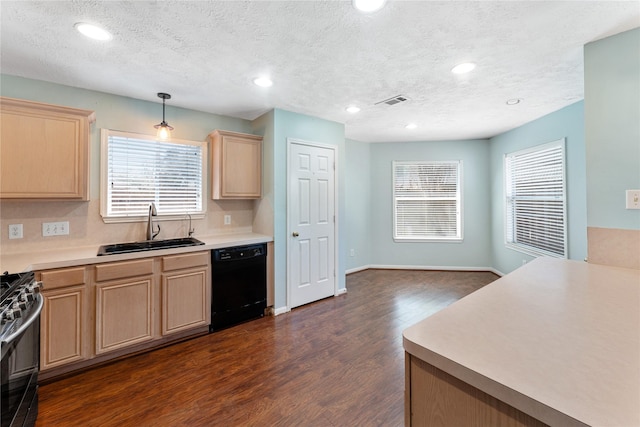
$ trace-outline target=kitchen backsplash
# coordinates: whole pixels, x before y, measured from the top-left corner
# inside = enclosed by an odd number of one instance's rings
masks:
[[[105,224],[100,215],[100,204],[98,199],[87,202],[53,202],[1,200],[0,205],[0,227],[1,231],[0,250],[3,254],[29,252],[73,247],[94,246],[111,243],[145,240],[146,222],[120,223]],[[192,226],[195,230],[193,237],[246,232],[252,231],[254,215],[254,202],[250,200],[214,201],[209,200],[205,219],[192,220]],[[188,235],[189,220],[185,214],[184,220],[163,221],[154,216],[154,224],[160,224],[162,230],[156,239],[183,237]],[[42,222],[69,221],[69,235],[42,237]],[[22,224],[23,239],[9,239],[9,226],[13,224]],[[224,225],[224,215],[230,215],[232,224]]]
[[[611,228],[588,227],[588,262],[598,264],[627,268],[640,269],[640,230],[615,229]]]

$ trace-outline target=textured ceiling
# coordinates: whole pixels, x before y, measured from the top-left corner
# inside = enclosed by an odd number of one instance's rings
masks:
[[[273,107],[345,123],[346,137],[365,142],[443,140],[491,137],[583,99],[583,44],[640,26],[640,1],[389,1],[383,10],[367,16],[356,11],[348,1],[12,1],[0,1],[2,73],[159,102],[156,92],[171,93],[170,105],[252,120]],[[99,24],[114,34],[112,42],[89,41],[74,30],[74,24],[81,21]],[[449,72],[454,65],[469,61],[479,64],[472,73],[460,77]],[[265,73],[271,76],[275,85],[267,89],[254,86],[252,79]],[[375,103],[402,94],[410,100],[394,106]],[[363,108],[354,116],[343,110],[352,103]],[[507,107],[506,100],[521,97],[522,103]],[[416,122],[418,129],[404,129],[408,122]]]

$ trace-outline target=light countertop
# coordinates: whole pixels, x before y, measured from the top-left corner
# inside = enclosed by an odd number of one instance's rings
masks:
[[[0,254],[0,268],[2,272],[7,271],[11,273],[26,271],[34,271],[108,262],[150,257],[215,249],[227,247],[263,243],[273,241],[273,237],[254,233],[238,233],[234,234],[217,235],[205,237],[194,236],[205,245],[136,252],[124,254],[118,254],[102,256],[96,256],[100,245],[87,246],[25,253],[9,254]]]
[[[550,425],[640,426],[640,270],[626,269],[551,258],[539,258],[475,292],[403,332],[404,349],[410,354]]]

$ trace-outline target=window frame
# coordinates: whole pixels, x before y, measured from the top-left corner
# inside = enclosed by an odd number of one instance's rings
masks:
[[[445,243],[461,243],[464,237],[463,232],[463,211],[463,160],[450,160],[428,161],[422,161],[392,161],[392,192],[393,240],[396,242],[422,242]],[[456,197],[453,199],[448,198],[448,200],[456,200],[456,236],[427,236],[421,237],[416,235],[407,237],[398,236],[398,215],[397,202],[399,198],[396,195],[396,165],[418,165],[429,166],[443,164],[455,164],[457,168]],[[447,198],[431,198],[434,199],[444,200]]]
[[[545,256],[568,259],[568,235],[567,212],[567,178],[566,169],[567,165],[566,150],[566,142],[564,137],[547,143],[541,144],[524,149],[504,154],[503,161],[503,197],[504,208],[503,212],[504,228],[504,242],[506,247],[515,251],[536,257],[541,256]],[[529,245],[515,241],[509,241],[509,235],[516,236],[516,218],[513,219],[513,230],[509,231],[509,200],[512,196],[509,191],[508,160],[510,158],[527,155],[533,153],[539,152],[560,147],[562,166],[562,217],[563,227],[562,236],[563,244],[562,255],[542,248]],[[558,200],[558,198],[540,197],[539,200]]]
[[[137,133],[120,131],[103,128],[101,132],[100,186],[100,214],[104,223],[116,223],[139,222],[147,221],[149,214],[135,215],[108,215],[108,190],[107,186],[109,181],[109,137],[114,136],[152,142],[158,142],[157,136]],[[202,210],[194,212],[175,213],[167,214],[158,209],[156,218],[159,220],[183,220],[188,216],[192,219],[200,219],[204,218],[206,214],[208,201],[207,196],[208,192],[207,183],[207,178],[208,174],[207,170],[208,158],[206,141],[194,141],[171,138],[160,142],[196,146],[200,147],[202,155],[201,162],[201,181],[200,196],[202,203]],[[158,206],[157,199],[156,206]]]

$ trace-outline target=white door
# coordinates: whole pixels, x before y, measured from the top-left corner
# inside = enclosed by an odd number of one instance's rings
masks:
[[[331,148],[290,141],[289,150],[288,193],[288,269],[289,305],[291,309],[335,294],[335,187],[335,152]]]

